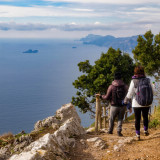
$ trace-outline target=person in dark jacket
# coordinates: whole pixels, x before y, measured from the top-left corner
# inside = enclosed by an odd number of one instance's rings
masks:
[[[123,103],[123,101],[126,95],[128,90],[128,86],[121,80],[121,74],[120,72],[116,72],[114,76],[114,80],[107,90],[107,91],[106,95],[101,95],[102,99],[107,100],[109,100],[111,105],[110,109],[110,113],[109,126],[108,134],[113,134],[114,124],[115,118],[118,117],[118,121],[117,132],[118,136],[123,136],[122,131],[122,124],[126,107]]]

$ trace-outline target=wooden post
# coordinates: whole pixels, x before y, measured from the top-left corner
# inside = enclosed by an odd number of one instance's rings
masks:
[[[156,111],[156,106],[154,106],[154,115]]]
[[[110,103],[108,106],[108,119],[110,119]]]
[[[96,110],[95,123],[95,132],[98,132],[98,125],[99,115],[100,103],[100,99],[99,95],[96,95]]]
[[[128,112],[126,107],[125,112],[125,120],[127,120],[127,118]]]
[[[107,107],[103,106],[103,112],[104,120],[103,118],[104,122],[104,128],[106,128],[106,108]]]
[[[102,115],[102,109],[100,101],[100,98],[99,100],[99,117],[98,115],[99,121],[99,128],[102,129],[102,117],[101,119]]]

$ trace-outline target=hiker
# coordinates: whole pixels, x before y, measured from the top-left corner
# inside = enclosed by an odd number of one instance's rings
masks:
[[[144,70],[145,69],[141,66],[136,66],[134,70],[134,76],[133,76],[129,87],[128,92],[125,98],[124,103],[127,103],[128,100],[132,99],[132,106],[134,110],[135,118],[135,122],[136,136],[137,140],[140,140],[140,130],[141,112],[143,117],[144,133],[146,136],[149,135],[148,128],[148,118],[149,110],[153,100],[153,87],[151,82],[149,78],[146,78]]]
[[[111,105],[110,109],[110,113],[109,126],[108,134],[113,134],[114,122],[116,117],[118,117],[118,119],[117,132],[118,136],[123,136],[122,131],[122,124],[126,108],[126,107],[122,102],[124,99],[126,95],[128,88],[128,87],[121,79],[121,74],[120,72],[116,72],[114,76],[114,80],[110,86],[109,87],[107,91],[106,95],[101,95],[102,99],[107,100],[109,100]]]

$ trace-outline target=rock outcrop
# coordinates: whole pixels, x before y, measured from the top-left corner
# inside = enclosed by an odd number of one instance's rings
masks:
[[[28,146],[19,154],[12,155],[9,159],[10,160],[23,160],[21,159],[28,160],[49,160],[53,159],[58,160],[66,160],[68,159],[66,155],[67,152],[69,152],[70,147],[74,147],[75,141],[74,137],[77,136],[81,135],[86,133],[84,129],[81,125],[81,121],[79,116],[78,115],[74,106],[70,103],[63,106],[58,110],[57,111],[55,116],[49,117],[41,121],[38,121],[35,125],[35,131],[37,131],[44,127],[53,127],[55,131],[53,134],[48,133],[44,135],[44,136],[33,142]]]

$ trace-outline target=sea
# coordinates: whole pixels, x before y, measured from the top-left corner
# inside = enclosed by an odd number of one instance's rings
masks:
[[[72,96],[75,96],[76,90],[72,84],[82,73],[79,70],[77,64],[82,61],[89,60],[92,65],[98,59],[99,59],[102,52],[107,53],[107,47],[100,47],[92,45],[84,45],[81,41],[77,40],[59,39],[0,39],[0,134],[11,132],[15,135],[23,130],[28,133],[34,129],[34,125],[38,120],[42,120],[50,116],[55,115],[56,110],[60,108],[63,105],[71,102]],[[90,117],[89,113],[83,115],[76,106],[76,108],[78,113],[81,119],[82,126],[87,127],[95,120]],[[38,53],[22,53],[28,50],[38,50]]]

